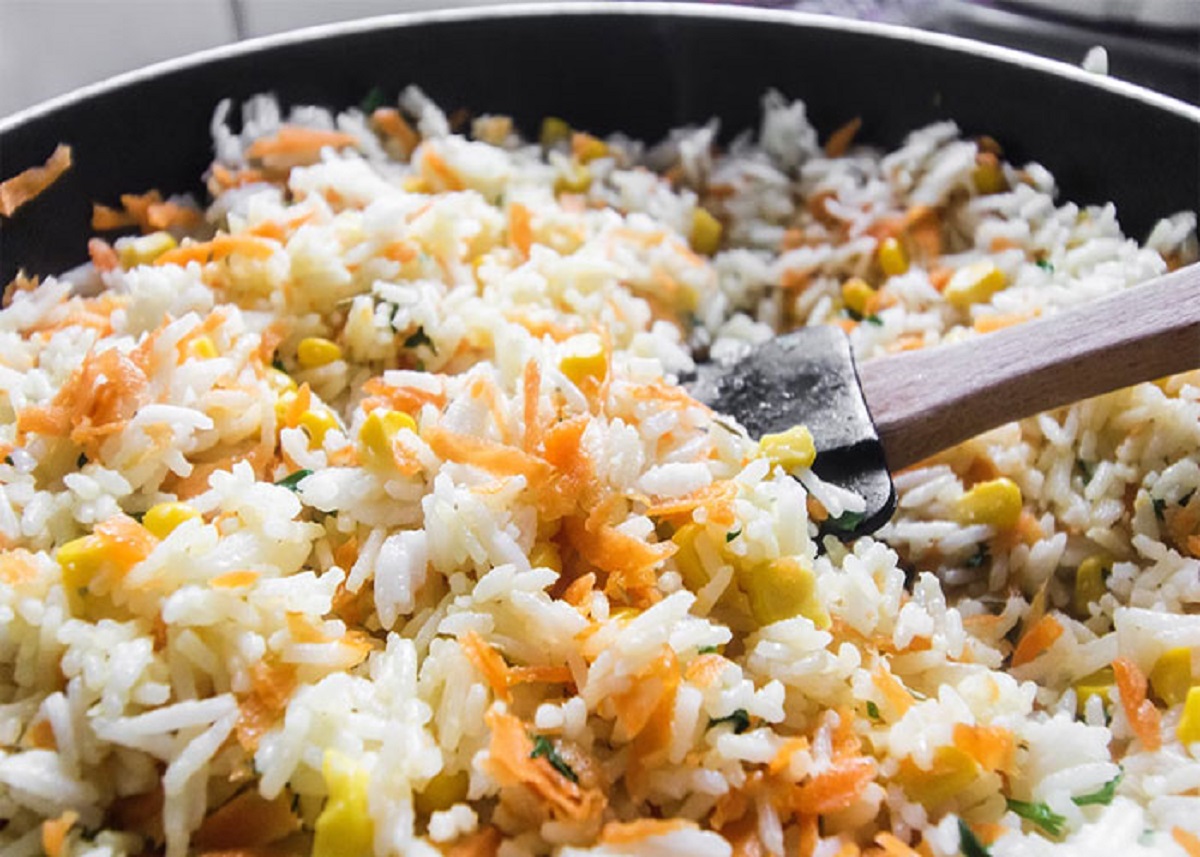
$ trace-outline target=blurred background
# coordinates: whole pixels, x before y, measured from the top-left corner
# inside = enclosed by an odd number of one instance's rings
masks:
[[[504,0],[0,0],[0,116],[124,71],[210,47],[306,26],[396,12],[497,4]],[[1087,66],[1200,105],[1200,0],[760,0],[756,5],[907,24],[929,30],[972,37],[1080,65],[1093,47],[1102,46],[1104,52],[1093,52]]]

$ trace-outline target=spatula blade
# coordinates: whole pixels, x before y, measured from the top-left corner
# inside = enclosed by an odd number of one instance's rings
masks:
[[[823,479],[864,497],[867,506],[861,516],[850,513],[823,523],[822,530],[848,539],[877,530],[890,518],[895,505],[895,493],[882,448],[862,394],[848,338],[841,330],[828,326],[802,328],[757,346],[734,366],[700,365],[694,378],[684,381],[690,392],[709,407],[736,420],[756,439],[803,424],[811,431],[818,454],[812,470]]]

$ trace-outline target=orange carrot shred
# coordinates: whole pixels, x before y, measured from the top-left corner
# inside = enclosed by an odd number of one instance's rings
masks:
[[[510,237],[513,245],[524,259],[528,259],[533,239],[531,213],[524,205],[515,202],[510,205],[509,216]]]
[[[54,183],[72,165],[72,154],[70,146],[59,144],[43,166],[30,168],[0,183],[0,215],[11,217],[17,209],[38,196]]]
[[[1200,857],[1200,836],[1177,826],[1172,828],[1171,834],[1176,843],[1191,857]]]
[[[56,819],[52,820],[47,820],[42,823],[41,835],[43,849],[47,857],[64,857],[66,840],[70,830],[78,820],[79,816],[75,811],[68,810]]]
[[[482,639],[474,630],[465,632],[459,640],[463,652],[475,668],[484,678],[497,698],[507,703],[512,703],[508,667],[500,653]]]
[[[799,786],[796,792],[796,808],[803,813],[818,815],[842,810],[852,806],[875,776],[876,768],[874,761],[864,755],[843,760],[816,774]]]
[[[1120,657],[1113,661],[1114,678],[1118,689],[1123,710],[1135,734],[1141,742],[1145,750],[1152,752],[1161,747],[1161,714],[1152,701],[1147,698],[1148,679],[1135,662],[1127,658]]]
[[[831,134],[824,147],[825,154],[832,158],[838,158],[844,156],[852,144],[862,125],[862,117],[855,117],[841,126]]]
[[[878,844],[889,857],[919,857],[919,852],[904,843],[892,833],[884,831],[877,834],[874,841]]]
[[[91,238],[87,244],[89,256],[95,268],[102,272],[114,270],[120,267],[119,258],[111,245],[99,238]]]
[[[1062,625],[1051,615],[1047,613],[1023,634],[1013,653],[1011,663],[1013,667],[1018,667],[1032,661],[1047,650],[1064,632]]]
[[[986,771],[1011,770],[1015,745],[1012,732],[1002,727],[993,726],[971,725],[964,723],[959,723],[954,726],[953,737],[954,745],[974,758]]]
[[[496,857],[503,840],[503,835],[499,829],[491,824],[455,842],[445,853],[445,857]]]
[[[260,159],[274,155],[315,155],[324,147],[343,148],[357,145],[357,140],[353,135],[335,131],[289,126],[283,126],[274,136],[257,139],[246,151],[246,157],[254,159]]]

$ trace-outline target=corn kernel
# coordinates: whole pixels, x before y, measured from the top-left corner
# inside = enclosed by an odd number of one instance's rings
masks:
[[[414,806],[418,812],[427,815],[437,811],[444,811],[466,798],[469,784],[469,775],[465,770],[450,774],[443,771],[432,778],[424,789],[414,795]]]
[[[1007,183],[998,158],[993,153],[981,153],[976,160],[976,165],[971,174],[973,184],[978,192],[985,195],[998,193],[1006,189]]]
[[[1006,287],[1007,281],[1005,274],[991,261],[978,261],[955,271],[948,282],[944,291],[947,301],[956,307],[963,308],[990,300],[992,296]]]
[[[286,391],[294,392],[298,389],[296,383],[287,373],[273,367],[266,370],[266,379],[270,388],[277,393],[288,392]]]
[[[406,192],[419,194],[428,192],[429,188],[428,184],[423,176],[417,174],[413,174],[405,177],[402,181],[402,189]]]
[[[1155,694],[1161,701],[1170,706],[1184,702],[1192,685],[1192,653],[1189,647],[1177,647],[1167,651],[1158,658],[1149,676],[1149,683]]]
[[[1111,702],[1111,691],[1115,682],[1114,672],[1111,667],[1105,667],[1078,680],[1074,686],[1077,700],[1077,710],[1081,715],[1084,711],[1087,701],[1094,696],[1098,696],[1106,706]]]
[[[305,430],[310,439],[312,447],[317,448],[323,445],[324,438],[328,432],[339,427],[338,421],[329,410],[306,410],[300,417],[298,421],[299,427]]]
[[[934,751],[931,769],[926,770],[918,767],[911,757],[905,757],[900,763],[897,778],[909,799],[922,804],[929,810],[946,803],[972,784],[980,772],[980,765],[971,755],[956,746],[942,745]]]
[[[142,524],[151,534],[160,539],[164,539],[178,527],[185,522],[199,517],[200,513],[193,507],[183,502],[167,502],[154,505],[145,513]]]
[[[696,539],[704,532],[704,526],[693,521],[681,526],[672,536],[671,540],[678,548],[673,557],[675,566],[687,588],[695,593],[709,582],[709,576],[696,549]]]
[[[586,164],[594,160],[605,157],[609,154],[609,148],[605,142],[587,133],[578,132],[571,135],[571,146],[573,155],[582,163]]]
[[[205,360],[216,358],[219,353],[215,344],[211,338],[207,336],[200,336],[188,342],[185,352],[189,358]]]
[[[1094,554],[1081,562],[1077,570],[1074,587],[1073,602],[1074,613],[1079,617],[1086,619],[1089,615],[1089,605],[1098,601],[1107,590],[1105,578],[1110,569],[1110,563],[1106,557]]]
[[[878,263],[886,276],[897,276],[906,272],[909,267],[909,263],[906,252],[900,242],[895,237],[888,237],[881,242],[877,251]]]
[[[554,543],[547,541],[538,541],[532,546],[529,556],[531,566],[537,568],[548,568],[561,573],[563,567],[561,553]]]
[[[698,206],[694,211],[690,241],[692,248],[698,253],[710,256],[716,253],[719,248],[723,229],[721,222],[707,210]]]
[[[385,469],[391,466],[393,462],[391,443],[396,434],[401,430],[406,429],[416,432],[418,423],[409,415],[399,411],[380,409],[375,409],[366,417],[359,434],[361,455],[364,463],[377,469]]]
[[[567,378],[578,385],[588,378],[603,380],[607,372],[607,360],[602,342],[598,336],[587,332],[574,337],[566,343],[566,355],[560,360],[560,369]]]
[[[103,566],[106,552],[102,541],[94,536],[85,536],[66,543],[56,552],[56,558],[62,570],[63,581],[68,593],[75,592],[87,586]]]
[[[130,239],[120,242],[117,248],[118,258],[122,267],[127,269],[142,265],[148,265],[163,254],[177,246],[175,239],[167,232],[160,231],[151,234]]]
[[[810,467],[817,457],[813,438],[808,428],[801,424],[784,432],[764,435],[759,442],[761,453],[774,463],[786,470],[800,469]]]
[[[346,756],[334,750],[327,750],[324,755],[322,771],[329,796],[314,826],[313,857],[338,857],[371,853],[373,848],[374,826],[368,810],[369,773]]]
[[[1010,479],[1002,477],[975,485],[959,499],[956,510],[956,516],[959,522],[965,525],[974,524],[986,524],[1002,529],[1010,529],[1017,524],[1022,510],[1023,500],[1020,488]]]
[[[275,402],[275,411],[276,419],[280,427],[292,427],[287,425],[287,416],[297,398],[297,391],[289,390],[284,390],[278,397]]]
[[[587,192],[591,185],[593,179],[590,169],[585,165],[572,161],[566,169],[566,172],[556,178],[554,189],[556,193],[570,193],[581,194]]]
[[[541,126],[539,137],[540,144],[544,147],[549,148],[570,138],[572,129],[566,121],[557,117],[548,116],[543,119]]]
[[[1189,688],[1186,696],[1183,714],[1177,728],[1177,736],[1184,745],[1200,741],[1200,686]]]
[[[870,285],[860,278],[854,277],[844,283],[841,290],[843,303],[845,307],[860,316],[867,315],[866,308],[870,299],[874,296],[875,292]]]
[[[806,616],[818,629],[830,626],[830,617],[820,601],[813,570],[794,557],[780,557],[749,568],[741,567],[737,569],[738,584],[747,596],[754,619],[759,625],[768,625],[798,616]]]
[[[311,337],[300,340],[297,351],[297,360],[302,367],[312,369],[327,365],[341,358],[342,350],[337,344],[327,339],[319,337]]]

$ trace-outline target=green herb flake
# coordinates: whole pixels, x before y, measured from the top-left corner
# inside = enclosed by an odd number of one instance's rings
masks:
[[[973,555],[964,562],[965,567],[972,569],[977,569],[983,566],[990,558],[990,553],[987,544],[981,544]]]
[[[4,458],[4,463],[10,466],[15,466],[14,462],[11,455],[6,455]]]
[[[846,308],[845,313],[850,319],[856,322],[862,322],[863,318],[862,314],[850,308]]]
[[[1063,826],[1066,822],[1066,818],[1050,809],[1045,803],[1032,803],[1009,798],[1007,802],[1008,809],[1024,819],[1037,826],[1050,835],[1055,837],[1062,836]]]
[[[960,837],[960,851],[963,857],[991,857],[991,853],[979,840],[964,820],[959,817],[958,826]]]
[[[1055,268],[1051,262],[1044,258],[1042,259],[1037,259],[1035,263],[1038,268],[1050,273],[1054,272]]]
[[[838,517],[830,519],[826,522],[826,526],[834,532],[849,533],[853,532],[865,519],[865,514],[857,512],[847,511]]]
[[[866,705],[867,715],[873,720],[881,720],[881,715],[878,706],[872,701],[868,701]]]
[[[1196,489],[1193,488],[1179,498],[1177,505],[1181,507],[1186,507],[1190,502],[1192,498],[1196,493]]]
[[[732,531],[726,533],[725,538],[726,543],[730,543],[741,535],[743,529],[739,528],[739,529]]]
[[[573,783],[578,784],[579,780],[576,773],[560,756],[549,739],[541,735],[533,736],[534,748],[530,755],[533,759],[545,757],[553,768]]]
[[[703,655],[708,654],[714,654],[719,653],[719,647],[715,645],[709,645],[701,647],[697,650],[699,654]]]
[[[299,482],[311,475],[314,471],[307,469],[302,469],[292,473],[274,483],[279,486],[285,487],[296,492]]]
[[[280,358],[276,357],[271,364],[272,368],[278,371],[286,374],[287,372],[285,366]]]
[[[1094,474],[1094,470],[1091,464],[1081,459],[1076,459],[1076,466],[1080,473],[1085,486],[1090,483]]]
[[[1164,514],[1167,503],[1165,499],[1157,498],[1152,498],[1152,505],[1155,516],[1161,523],[1164,519]]]
[[[723,724],[731,724],[734,734],[741,734],[748,730],[750,726],[750,718],[746,710],[740,708],[735,710],[732,714],[725,717],[711,719],[708,728],[710,729]]]
[[[428,347],[433,354],[437,355],[437,350],[435,345],[425,331],[423,327],[418,327],[416,331],[405,339],[404,344],[404,348],[414,349],[423,346]]]
[[[877,326],[883,326],[884,323],[880,316],[876,314],[867,315],[863,320],[868,323]]]
[[[370,114],[383,105],[386,100],[386,96],[382,88],[378,86],[374,86],[368,92],[359,105],[363,113]]]
[[[1072,797],[1072,801],[1078,806],[1098,805],[1105,806],[1110,805],[1115,796],[1116,791],[1124,775],[1122,771],[1098,790],[1088,794]]]

